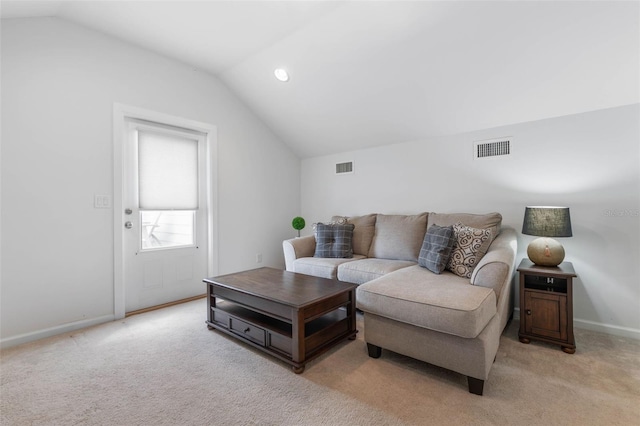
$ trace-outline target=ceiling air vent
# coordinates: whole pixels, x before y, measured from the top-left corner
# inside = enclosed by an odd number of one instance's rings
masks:
[[[336,174],[344,174],[353,173],[354,171],[353,165],[353,161],[348,161],[350,162],[337,163],[336,166]]]
[[[512,138],[508,137],[496,139],[474,142],[474,159],[480,159],[507,156],[511,155],[511,144]]]

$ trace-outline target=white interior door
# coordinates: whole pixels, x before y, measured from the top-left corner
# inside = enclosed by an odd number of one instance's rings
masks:
[[[203,278],[207,276],[207,256],[209,241],[207,162],[207,136],[202,133],[136,119],[125,119],[123,154],[123,182],[122,189],[123,225],[121,229],[123,253],[122,261],[125,313],[204,294]]]

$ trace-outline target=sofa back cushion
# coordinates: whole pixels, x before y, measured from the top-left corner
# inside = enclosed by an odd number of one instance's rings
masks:
[[[345,223],[354,225],[353,236],[353,253],[359,255],[368,256],[375,230],[376,214],[367,214],[369,215],[349,217],[337,216],[332,217],[332,222],[341,223]]]
[[[375,228],[375,232],[368,255],[368,257],[397,260],[405,260],[417,262],[419,254],[426,231],[427,221],[427,213],[423,213],[416,215],[388,215],[378,214],[376,219]]]
[[[500,233],[502,217],[501,213],[493,212],[494,213],[480,214],[456,213],[429,213],[428,218],[428,227],[433,225],[444,226],[452,226],[458,223],[474,228],[487,229],[491,229],[491,242]]]

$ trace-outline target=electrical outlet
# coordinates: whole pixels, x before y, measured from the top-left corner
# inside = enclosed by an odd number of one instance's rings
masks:
[[[260,253],[258,254],[256,254],[256,263],[262,263],[262,254]]]

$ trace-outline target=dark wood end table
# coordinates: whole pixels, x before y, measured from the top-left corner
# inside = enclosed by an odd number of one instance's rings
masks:
[[[572,264],[566,261],[555,267],[548,267],[535,265],[527,259],[523,259],[518,267],[520,287],[520,318],[519,341],[529,344],[532,339],[554,344],[559,344],[564,352],[571,354],[575,353],[576,348],[573,329],[573,279],[577,276]]]

